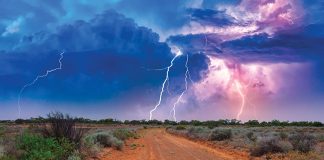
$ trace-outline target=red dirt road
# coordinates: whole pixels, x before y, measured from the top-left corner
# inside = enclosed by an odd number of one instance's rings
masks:
[[[141,137],[140,139],[132,140],[127,142],[127,146],[121,151],[117,151],[113,149],[105,149],[100,158],[102,160],[214,160],[247,159],[242,157],[235,157],[223,151],[211,148],[207,146],[179,137],[169,134],[163,129],[148,129],[140,131]]]

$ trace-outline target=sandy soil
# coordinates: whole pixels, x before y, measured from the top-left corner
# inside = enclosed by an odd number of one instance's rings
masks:
[[[165,129],[155,128],[157,129],[147,129],[139,131],[141,138],[127,141],[126,145],[122,151],[118,151],[110,148],[105,149],[99,157],[99,159],[104,160],[229,160],[234,159],[239,160],[249,159],[246,157],[239,157],[229,154],[225,151],[212,148],[205,145],[194,142],[181,137],[176,136],[166,133]]]

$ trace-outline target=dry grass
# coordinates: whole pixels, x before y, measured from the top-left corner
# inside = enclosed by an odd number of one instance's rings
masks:
[[[199,127],[186,126],[186,130],[177,130],[176,127],[170,128],[168,130],[169,133],[185,136],[191,139],[201,140],[203,141],[212,140],[213,143],[219,146],[223,146],[232,150],[241,151],[251,152],[255,156],[261,156],[261,159],[266,159],[270,157],[275,157],[275,159],[308,159],[324,159],[324,145],[319,146],[324,143],[319,143],[324,141],[324,127],[245,127],[241,126],[223,127],[217,127],[213,129],[205,127]],[[221,140],[215,137],[219,131],[216,131],[214,138],[210,138],[211,133],[216,130],[228,130],[231,129],[231,134],[230,138],[226,138]]]

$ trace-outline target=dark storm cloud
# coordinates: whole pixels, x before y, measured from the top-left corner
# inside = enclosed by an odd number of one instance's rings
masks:
[[[95,16],[92,20],[86,21],[79,20],[71,24],[66,24],[58,27],[56,31],[52,33],[44,31],[23,37],[21,43],[17,44],[13,49],[1,54],[0,63],[2,67],[0,70],[0,84],[2,89],[0,92],[1,97],[15,96],[23,85],[33,80],[39,74],[44,74],[46,69],[55,68],[58,64],[59,53],[64,50],[66,51],[63,61],[63,69],[49,75],[46,79],[38,81],[36,85],[27,89],[24,95],[25,97],[52,100],[82,101],[106,99],[113,96],[118,96],[127,91],[138,88],[158,87],[163,79],[165,71],[147,71],[147,68],[162,68],[169,65],[172,56],[170,49],[166,43],[159,42],[159,35],[147,28],[138,26],[132,19],[127,18],[111,10]],[[196,66],[192,68],[192,75],[194,80],[199,80],[201,71],[208,68],[204,57],[195,56],[191,56],[189,63]],[[179,67],[173,70],[174,76],[184,75],[184,70]],[[184,59],[180,58],[178,62],[184,66]]]
[[[226,42],[221,45],[223,50],[229,52],[245,59],[246,60],[250,59],[251,60],[280,61],[291,61],[310,60],[315,59],[319,57],[324,57],[323,53],[324,47],[322,44],[324,43],[324,25],[320,24],[315,24],[301,27],[287,31],[281,31],[271,36],[265,33],[243,37],[239,39]]]
[[[176,45],[180,47],[182,51],[187,52],[193,54],[200,53],[205,52],[203,53],[212,52],[219,53],[223,52],[219,49],[221,42],[221,41],[216,34],[191,34],[187,35],[182,35],[170,36],[167,40],[168,43]]]
[[[210,9],[188,9],[189,14],[190,12],[191,20],[194,21],[195,21],[204,25],[220,26],[220,27],[232,25],[236,23],[237,23],[234,17],[230,17],[232,16],[226,14],[225,11],[221,11]]]

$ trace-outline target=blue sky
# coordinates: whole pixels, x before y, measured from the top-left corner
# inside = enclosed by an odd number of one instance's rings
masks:
[[[175,103],[187,85],[188,89],[177,105],[177,119],[203,119],[238,118],[242,120],[252,119],[269,120],[273,119],[290,120],[315,120],[324,121],[321,115],[324,111],[324,83],[324,58],[323,51],[324,35],[323,2],[316,0],[308,1],[258,0],[223,0],[211,1],[207,0],[175,1],[164,0],[160,1],[142,0],[133,1],[129,0],[65,1],[20,0],[11,2],[0,0],[0,94],[1,119],[14,119],[18,117],[17,101],[19,92],[23,86],[31,82],[37,77],[58,66],[60,55],[63,50],[62,68],[37,81],[34,85],[27,87],[21,95],[21,118],[41,115],[56,110],[90,118],[147,119],[150,110],[157,104],[167,69],[162,69],[168,66],[177,53],[174,48],[181,51],[182,55],[176,58],[170,71],[166,89],[162,96],[161,104],[154,113],[154,119],[168,119]],[[185,84],[186,66],[187,55],[190,77],[189,83]],[[240,90],[244,95],[240,96]],[[246,103],[242,103],[244,98]]]

